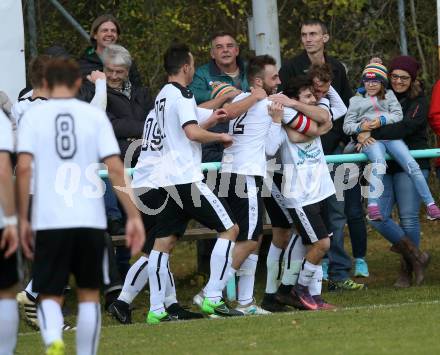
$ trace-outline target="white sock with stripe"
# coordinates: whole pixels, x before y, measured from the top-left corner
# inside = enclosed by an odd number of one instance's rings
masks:
[[[37,299],[39,294],[36,292],[32,291],[33,284],[33,280],[31,279],[25,289],[26,293],[34,298],[33,301]]]
[[[303,260],[306,253],[306,249],[302,242],[301,237],[295,234],[293,234],[290,239],[289,243],[285,251],[284,256],[284,268],[282,278],[282,285],[296,285],[297,281]]]
[[[45,345],[48,346],[55,341],[62,340],[62,330],[64,322],[61,307],[58,303],[53,300],[49,299],[44,299],[38,306],[38,310],[37,312],[40,329]]]
[[[17,302],[15,299],[0,299],[0,354],[13,355],[16,344],[19,320]]]
[[[101,325],[101,311],[99,303],[89,302],[80,302],[78,308],[78,313],[76,335],[76,340],[77,354],[82,355],[96,355],[99,344]]]
[[[271,243],[266,260],[267,272],[266,287],[265,292],[269,294],[273,294],[277,291],[280,281],[281,271],[282,257],[283,249],[277,247],[272,243]]]
[[[257,265],[258,259],[258,255],[250,254],[244,261],[237,272],[238,277],[239,275],[238,288],[238,301],[241,306],[246,305],[252,302],[253,298],[255,278],[255,273]]]
[[[148,267],[148,271],[150,288],[150,311],[151,311],[157,314],[160,314],[165,311],[164,303],[165,299],[166,284],[168,275],[168,270],[167,266],[169,257],[169,254],[154,250],[150,253]]]
[[[210,260],[210,278],[204,290],[205,296],[213,302],[218,302],[222,297],[222,292],[225,287],[230,275],[232,258],[231,254],[234,247],[235,243],[229,240],[221,238],[218,238],[212,252]]]
[[[304,259],[298,279],[298,284],[302,285],[303,286],[309,286],[315,273],[321,266],[322,265],[316,265],[311,263],[305,259]]]
[[[173,275],[170,270],[169,263],[168,261],[167,270],[167,277],[164,303],[165,307],[168,307],[175,303],[177,303],[176,292],[175,284]]]
[[[136,296],[137,296],[148,283],[148,258],[145,256],[141,256],[130,268],[126,276],[123,287],[118,299],[127,303],[131,304]]]
[[[321,295],[322,287],[322,282],[323,274],[322,265],[318,265],[318,267],[315,272],[309,285],[309,291],[310,295],[314,296],[317,295]]]

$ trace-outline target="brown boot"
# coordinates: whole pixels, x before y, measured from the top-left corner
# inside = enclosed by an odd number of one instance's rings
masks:
[[[400,254],[410,263],[414,272],[415,276],[415,285],[419,285],[423,282],[424,278],[424,273],[429,263],[430,259],[430,255],[426,252],[421,251],[413,244],[409,238],[405,237],[398,242],[394,244],[391,248],[391,250]]]
[[[401,255],[400,260],[400,267],[399,276],[395,283],[394,282],[394,287],[401,288],[407,288],[411,286],[412,280],[412,268],[410,263],[408,263]]]

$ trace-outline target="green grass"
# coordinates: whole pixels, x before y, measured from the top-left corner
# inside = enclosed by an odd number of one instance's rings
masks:
[[[398,266],[398,256],[388,251],[389,245],[373,231],[369,231],[368,259],[371,275],[368,280],[368,290],[352,293],[323,293],[327,300],[340,306],[339,310],[327,312],[294,312],[267,316],[173,323],[150,326],[144,324],[149,293],[143,292],[135,302],[134,325],[122,326],[104,314],[99,354],[136,354],[159,353],[198,354],[244,353],[353,354],[440,354],[440,266],[437,261],[440,257],[440,223],[426,222],[423,226],[423,248],[430,251],[433,259],[424,286],[397,291],[391,286],[395,279]],[[199,290],[204,281],[203,276],[195,273],[195,246],[188,242],[179,245],[171,260],[176,274],[178,295],[183,304],[190,304],[191,297]],[[17,354],[36,354],[44,352],[40,335],[21,323]],[[68,354],[74,353],[75,332],[65,332],[65,338]],[[264,288],[265,273],[260,270],[256,290],[257,299],[261,299]],[[74,312],[73,297],[69,297],[68,302]],[[74,317],[70,315],[69,320],[74,322]]]

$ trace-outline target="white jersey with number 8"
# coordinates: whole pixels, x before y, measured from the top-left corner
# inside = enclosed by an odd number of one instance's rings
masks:
[[[32,154],[34,163],[35,189],[32,204],[32,230],[76,228],[106,228],[106,220],[103,197],[102,183],[97,174],[98,164],[107,157],[121,154],[111,125],[106,115],[103,111],[76,99],[51,99],[44,105],[40,105],[30,109],[22,117],[19,130],[17,152]]]

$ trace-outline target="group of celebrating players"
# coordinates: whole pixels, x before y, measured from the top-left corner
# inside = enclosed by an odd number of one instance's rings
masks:
[[[111,124],[103,111],[75,98],[81,84],[81,76],[77,64],[67,59],[51,58],[45,68],[45,79],[50,99],[26,110],[19,122],[17,142],[15,148],[10,121],[4,115],[0,116],[0,161],[1,167],[0,200],[4,216],[0,216],[1,240],[0,263],[0,321],[11,325],[0,329],[0,354],[11,354],[15,348],[18,319],[15,297],[19,276],[18,239],[26,257],[33,259],[32,288],[38,295],[38,320],[48,354],[64,354],[62,305],[64,290],[72,273],[75,277],[79,305],[76,329],[77,350],[78,354],[95,354],[98,348],[101,318],[98,289],[108,281],[108,257],[104,239],[106,220],[101,184],[96,180],[99,161],[107,166],[109,176],[127,216],[126,241],[133,255],[144,252],[129,271],[119,298],[108,309],[121,322],[130,323],[129,304],[149,281],[150,307],[146,323],[153,324],[182,319],[241,316],[285,311],[287,305],[306,310],[329,309],[335,307],[321,298],[322,270],[320,262],[330,247],[330,233],[326,226],[326,199],[336,192],[326,164],[320,138],[332,128],[332,121],[346,114],[346,107],[334,89],[320,95],[313,91],[311,77],[296,78],[282,93],[276,94],[280,81],[275,60],[269,55],[256,56],[248,62],[247,77],[252,88],[250,92],[240,94],[223,108],[214,111],[198,107],[188,86],[192,81],[195,69],[193,56],[185,44],[172,44],[164,55],[164,66],[169,78],[155,99],[155,107],[147,116],[141,150],[132,181],[125,175],[117,142]],[[192,218],[219,233],[210,260],[210,276],[206,285],[193,299],[202,312],[198,313],[183,309],[177,301],[175,285],[168,258]],[[286,245],[284,271],[279,264],[268,265],[266,293],[261,307],[257,305],[253,295],[256,269],[263,228],[264,203],[279,242]],[[201,143],[218,142],[225,146],[220,173],[213,191],[205,182],[201,167]],[[222,298],[227,281],[238,276],[237,307],[232,307]],[[75,192],[68,198],[60,192],[75,170],[81,173],[75,176]],[[229,133],[216,133],[206,130],[220,122],[229,122]],[[17,155],[15,194],[9,155],[15,151]],[[325,65],[311,68],[310,72],[329,70]]]

